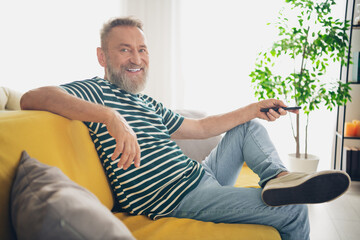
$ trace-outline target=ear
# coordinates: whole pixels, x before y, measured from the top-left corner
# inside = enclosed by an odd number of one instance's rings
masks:
[[[98,47],[97,50],[97,56],[99,64],[103,67],[106,67],[106,59],[105,54],[102,48],[100,47]]]

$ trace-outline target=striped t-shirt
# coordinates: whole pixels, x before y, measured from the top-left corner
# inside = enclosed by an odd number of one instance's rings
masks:
[[[106,80],[97,77],[89,80],[78,81],[60,86],[69,93],[87,101],[107,106],[117,110],[126,120],[136,134],[141,151],[141,158],[140,167],[136,169],[133,163],[127,170],[119,169],[117,165],[119,158],[114,161],[110,159],[115,149],[115,139],[109,134],[105,125],[101,123],[85,122],[88,128],[98,154],[113,191],[115,199],[115,209],[133,214],[144,214],[152,219],[169,214],[179,204],[183,197],[197,186],[204,173],[201,164],[185,156],[175,142],[170,139],[170,135],[176,131],[182,123],[184,118],[166,108],[160,103],[145,95],[137,94],[132,94],[120,89],[115,85]]]

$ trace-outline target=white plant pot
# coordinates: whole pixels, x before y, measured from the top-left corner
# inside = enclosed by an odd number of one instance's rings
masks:
[[[308,172],[306,173],[316,172],[317,170],[318,165],[319,161],[319,157],[316,156],[311,154],[308,154],[308,159],[307,157],[306,159],[304,154],[300,154],[300,158],[295,158],[296,154],[294,152],[293,154],[289,154],[288,156],[289,170],[292,172]]]

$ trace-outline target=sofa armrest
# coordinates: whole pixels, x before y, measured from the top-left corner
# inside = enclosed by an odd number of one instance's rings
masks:
[[[20,100],[22,95],[23,94],[19,92],[5,87],[0,87],[0,110],[20,110]]]

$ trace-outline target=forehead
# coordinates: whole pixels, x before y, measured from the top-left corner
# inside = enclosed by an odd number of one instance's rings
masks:
[[[140,29],[136,27],[126,26],[117,26],[112,29],[109,34],[107,40],[109,48],[110,47],[116,46],[120,44],[124,44],[134,46],[145,45],[146,47],[146,41],[144,33]]]

